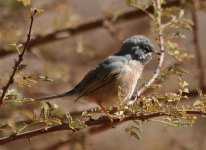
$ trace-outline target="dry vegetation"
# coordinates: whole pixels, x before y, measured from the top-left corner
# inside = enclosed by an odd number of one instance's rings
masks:
[[[126,122],[131,122],[124,128],[126,133],[140,140],[143,133],[141,127],[144,122],[149,122],[156,121],[166,125],[178,127],[182,126],[187,127],[193,127],[197,120],[204,120],[206,113],[206,95],[204,53],[201,47],[201,35],[199,27],[198,12],[204,12],[205,0],[199,0],[182,1],[178,0],[149,0],[145,1],[137,0],[124,0],[120,8],[116,8],[111,4],[108,10],[101,11],[101,17],[96,17],[89,20],[85,19],[73,11],[72,6],[76,3],[72,1],[60,0],[52,2],[46,1],[41,3],[28,0],[9,0],[0,2],[2,9],[0,29],[0,43],[1,73],[0,86],[2,87],[0,101],[0,144],[6,149],[10,149],[14,148],[12,142],[17,140],[28,146],[27,139],[31,139],[35,136],[40,139],[35,146],[30,146],[30,148],[55,150],[66,145],[71,149],[90,149],[87,143],[90,137],[105,132],[110,129]],[[152,64],[153,68],[149,68],[150,76],[145,75],[135,92],[131,101],[125,104],[119,102],[119,106],[114,108],[108,108],[109,113],[120,116],[111,122],[101,111],[99,107],[86,107],[87,103],[82,102],[82,106],[77,106],[71,102],[59,103],[60,100],[52,102],[38,102],[31,98],[56,93],[69,88],[68,84],[72,86],[80,80],[79,76],[84,74],[90,64],[95,64],[100,60],[111,53],[110,49],[117,48],[110,45],[121,45],[121,41],[130,35],[139,33],[134,20],[141,20],[146,23],[147,29],[146,33],[150,33],[150,36],[156,44],[156,48],[160,53],[156,61]],[[46,133],[48,136],[53,132],[57,132],[56,137],[54,142],[42,142],[41,136]],[[177,145],[175,149],[192,149],[192,147],[186,146],[175,138],[171,138],[171,141]],[[205,149],[204,145],[198,140],[198,144],[195,149]],[[103,33],[104,39],[99,37],[102,29],[107,32]],[[77,6],[84,7],[84,2],[80,1]],[[193,47],[189,51],[187,46],[188,42]],[[129,24],[134,24],[132,28],[128,28]],[[193,39],[192,45],[188,36]],[[102,52],[102,48],[109,49]],[[105,41],[108,38],[114,41]],[[58,139],[59,132],[62,137]],[[13,58],[15,64],[11,64]],[[59,131],[66,131],[63,134]],[[114,4],[119,3],[114,0]],[[100,46],[100,50],[95,50]],[[198,128],[203,128],[200,124]],[[19,150],[23,147],[19,145]],[[124,139],[129,137],[120,137]],[[189,77],[189,81],[185,80]]]

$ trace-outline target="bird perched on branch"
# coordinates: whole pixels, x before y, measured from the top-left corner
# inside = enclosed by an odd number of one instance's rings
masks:
[[[107,106],[112,106],[116,104],[119,98],[123,101],[127,101],[131,99],[138,81],[142,73],[142,71],[145,65],[151,59],[152,53],[156,53],[153,45],[149,39],[142,35],[134,35],[125,40],[121,48],[118,52],[113,55],[106,58],[90,71],[86,74],[84,78],[72,89],[64,93],[56,95],[44,97],[37,98],[34,100],[46,100],[58,98],[68,96],[74,97],[76,101],[81,98],[92,102],[96,102],[111,120],[113,116],[108,113],[105,108]]]

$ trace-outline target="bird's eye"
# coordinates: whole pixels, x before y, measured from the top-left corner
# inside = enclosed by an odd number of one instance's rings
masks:
[[[154,51],[152,47],[151,46],[147,44],[143,44],[142,46],[141,44],[141,47],[145,53],[153,52]]]

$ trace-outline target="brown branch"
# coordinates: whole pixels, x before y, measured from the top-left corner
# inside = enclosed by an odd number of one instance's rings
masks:
[[[78,117],[82,116],[82,112],[90,112],[96,108],[92,108],[90,109],[80,111],[76,111],[70,112],[70,115],[75,118]],[[184,93],[183,97],[184,96],[186,96],[190,98],[194,98],[198,96],[199,96],[198,93],[199,92],[195,89],[191,90],[189,90],[189,93]],[[28,124],[32,123],[32,120],[24,120],[20,121],[14,123],[18,126],[19,126],[23,124]],[[91,129],[90,133],[93,132],[91,133],[96,132],[94,133],[99,132],[100,129],[100,131],[102,130],[98,127],[97,129],[95,126],[95,129],[92,129],[91,127],[90,131]],[[206,94],[206,85],[202,90],[203,94]],[[146,92],[148,92],[147,94],[153,91],[149,90]],[[178,93],[178,91],[177,91],[173,93]],[[104,125],[103,129],[105,127]]]
[[[199,75],[198,76],[199,82],[199,86],[202,90],[203,89],[205,82],[205,78],[204,67],[202,56],[203,56],[202,51],[200,46],[200,42],[198,34],[198,21],[197,19],[196,8],[194,4],[191,9],[192,19],[194,23],[193,28],[193,39],[195,46],[196,59],[197,65],[197,70]]]
[[[101,133],[109,129],[111,129],[115,126],[114,125],[116,126],[124,122],[120,122],[116,123],[105,125],[98,126],[90,128],[88,132],[90,136],[95,135],[99,133]],[[71,142],[72,142],[73,139],[71,138],[69,138],[65,140],[62,140],[52,145],[50,145],[47,147],[45,147],[39,150],[55,150],[65,145],[67,145]]]
[[[89,126],[104,125],[109,125],[127,121],[132,120],[139,120],[144,121],[148,120],[152,118],[166,116],[170,116],[170,114],[166,112],[153,112],[155,113],[144,114],[140,113],[134,114],[124,118],[124,119],[120,121],[119,119],[114,119],[112,123],[105,115],[104,117],[105,119],[102,118],[102,117],[96,120],[92,119],[90,119],[84,123],[89,127]],[[29,138],[40,135],[53,132],[66,130],[73,131],[74,131],[72,128],[71,129],[67,123],[63,123],[63,124],[55,126],[47,127],[47,129],[43,128],[17,134],[9,135],[11,136],[5,137],[0,139],[0,145],[13,141],[15,141],[21,139]],[[184,114],[198,115],[206,115],[206,112],[200,111],[189,110],[185,111],[179,110],[176,112],[182,114],[180,113],[184,112]]]
[[[48,130],[42,129],[35,130],[30,132],[23,133],[16,135],[12,135],[8,137],[0,139],[0,144],[3,144],[20,139],[30,138],[31,137],[48,133],[57,131],[66,130],[73,130],[68,127],[68,124],[64,124],[57,127],[49,127]],[[96,134],[106,130],[109,129],[115,125],[122,123],[124,121],[133,120],[134,116],[131,116],[126,118],[122,121],[114,120],[113,124],[109,123],[111,122],[105,121],[105,120],[100,123],[99,121],[96,121],[96,124],[95,123],[94,124],[95,120],[92,120],[89,124],[89,120],[86,124],[89,126],[96,125],[100,125],[101,126],[93,127],[89,130],[90,135],[91,134]],[[166,113],[158,112],[160,113],[154,113],[146,115],[140,114],[137,115],[136,118],[143,121],[154,117],[165,116],[166,116]],[[189,97],[194,97],[198,96],[198,94],[197,90],[190,90],[190,92],[185,94]],[[194,111],[191,110],[186,112],[187,114],[206,115],[206,112]],[[71,113],[72,116],[75,117],[81,116],[81,115],[83,111],[76,111]],[[204,87],[202,92],[206,92],[206,87]],[[24,122],[20,122],[17,124],[21,124],[25,123],[25,121]],[[63,143],[66,141],[62,141],[59,143]],[[91,111],[89,110],[84,110],[87,111]],[[27,123],[29,123],[28,120]],[[100,118],[99,120],[101,120]]]
[[[41,35],[38,36],[30,42],[28,48],[30,49],[37,46],[53,42],[68,38],[72,37],[71,36],[97,29],[101,27],[103,27],[103,23],[105,19],[109,20],[111,21],[112,19],[108,17],[105,17],[80,25],[78,27],[71,29],[73,28],[67,28],[60,30],[55,31],[49,34],[41,36]],[[140,18],[146,16],[144,12],[140,10],[132,10],[134,11],[129,11],[121,14],[119,15],[116,23],[120,23],[121,22]],[[173,0],[168,2],[162,7],[169,7],[173,6],[180,5],[180,0]],[[2,48],[0,48],[0,57],[7,56],[7,55],[13,53],[10,51],[8,51]],[[147,11],[151,12],[153,11],[152,7],[148,7]],[[65,35],[63,36],[60,35]],[[21,41],[20,43],[22,43]]]
[[[63,130],[68,130],[73,131],[73,129],[72,129],[67,125],[69,124],[64,123],[64,124],[57,126],[53,126],[49,127],[46,129],[43,128],[34,130],[33,131],[23,132],[25,133],[15,134],[14,132],[14,134],[7,137],[1,138],[0,141],[0,145],[13,141],[20,139],[26,139],[24,138],[28,139],[35,136],[44,134]]]
[[[159,62],[156,70],[155,71],[155,72],[151,79],[141,88],[134,94],[134,102],[136,101],[138,97],[146,91],[155,81],[159,75],[164,61],[164,54],[165,56],[164,52],[165,50],[164,45],[163,30],[161,28],[162,21],[161,20],[161,16],[162,8],[160,0],[157,0],[157,16],[158,14],[157,19],[156,30],[158,30],[158,36],[160,51]]]
[[[29,30],[27,35],[27,39],[23,49],[21,53],[19,54],[18,59],[19,60],[15,60],[15,65],[14,63],[13,71],[6,85],[4,86],[2,90],[2,94],[0,98],[0,105],[2,105],[4,100],[5,95],[8,90],[9,86],[13,84],[14,80],[14,77],[17,71],[19,66],[23,60],[23,56],[24,56],[26,50],[27,50],[31,37],[31,32],[34,19],[34,17],[37,12],[37,10],[34,10],[34,12],[32,12],[30,25]]]

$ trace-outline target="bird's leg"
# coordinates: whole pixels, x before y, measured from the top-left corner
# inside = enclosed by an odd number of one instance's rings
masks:
[[[104,106],[101,105],[101,103],[98,103],[98,104],[103,112],[104,112],[110,121],[113,122],[113,119],[116,117],[108,113]]]

